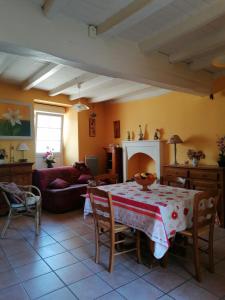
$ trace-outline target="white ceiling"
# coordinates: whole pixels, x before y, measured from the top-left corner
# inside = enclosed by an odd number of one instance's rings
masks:
[[[32,0],[33,4],[50,20],[64,20],[68,18],[86,26],[94,25],[97,31],[97,36],[93,38],[93,46],[99,36],[109,43],[115,39],[135,43],[137,48],[147,57],[154,59],[157,54],[163,54],[168,64],[176,66],[183,65],[191,75],[189,81],[192,90],[198,81],[198,71],[204,71],[214,77],[222,74],[220,69],[212,65],[212,61],[217,57],[225,54],[225,0],[100,0]],[[109,100],[118,100],[125,101],[131,99],[145,98],[164,93],[169,91],[160,87],[161,78],[156,87],[143,83],[138,83],[128,80],[104,76],[95,74],[65,65],[59,65],[31,58],[18,56],[10,54],[0,53],[0,79],[20,84],[22,88],[29,89],[33,87],[48,91],[49,95],[66,94],[73,100],[79,97],[77,83],[81,82],[80,96],[90,98],[90,101],[97,102]],[[179,81],[174,86],[179,90],[179,83],[187,79],[179,74]],[[171,86],[164,80],[162,87]],[[174,69],[173,73],[177,72],[178,68]],[[160,66],[160,72],[163,72]]]

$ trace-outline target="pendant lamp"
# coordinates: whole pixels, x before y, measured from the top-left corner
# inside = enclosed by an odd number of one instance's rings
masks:
[[[85,111],[85,110],[89,110],[89,107],[87,105],[80,102],[81,96],[80,98],[80,93],[81,83],[77,83],[78,93],[78,103],[75,104],[71,107],[74,109],[78,112]]]

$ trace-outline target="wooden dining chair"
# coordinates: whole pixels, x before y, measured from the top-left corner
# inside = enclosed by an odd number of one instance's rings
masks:
[[[214,228],[216,213],[216,209],[219,195],[217,191],[210,191],[208,192],[200,192],[196,194],[194,199],[193,216],[193,224],[192,228],[183,231],[178,233],[180,234],[188,239],[191,238],[193,241],[192,245],[194,258],[194,262],[196,278],[199,281],[201,281],[200,265],[199,248],[199,239],[207,243],[208,247],[205,252],[208,254],[209,260],[209,268],[210,272],[214,273],[213,241]],[[205,238],[206,235],[209,238]]]
[[[97,188],[89,188],[88,191],[90,198],[92,206],[94,220],[95,226],[95,241],[96,247],[95,262],[99,264],[100,252],[100,246],[103,245],[109,248],[110,250],[108,271],[111,272],[113,271],[114,260],[114,256],[126,253],[137,250],[137,260],[139,263],[141,259],[140,250],[140,233],[137,229],[136,234],[136,247],[135,247],[117,252],[115,248],[125,242],[125,233],[130,231],[130,227],[116,222],[114,220],[114,212],[112,204],[112,197],[110,192],[106,192],[101,190]],[[105,240],[107,234],[108,236],[108,240]]]
[[[96,175],[94,178],[94,179],[96,183],[96,185],[111,184],[116,184],[118,181],[118,175],[116,174],[105,173],[105,174]]]

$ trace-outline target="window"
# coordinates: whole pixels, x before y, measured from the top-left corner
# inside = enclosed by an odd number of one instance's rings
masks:
[[[39,111],[36,115],[36,153],[45,153],[48,149],[52,150],[53,148],[54,153],[59,153],[61,152],[62,140],[63,118],[63,116],[61,115],[45,113],[39,113]]]

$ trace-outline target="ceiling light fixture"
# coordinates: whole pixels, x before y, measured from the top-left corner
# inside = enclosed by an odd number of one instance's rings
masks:
[[[78,101],[79,99],[78,103],[75,104],[71,107],[74,109],[78,112],[85,111],[85,110],[89,110],[89,107],[87,105],[80,102],[81,96],[80,98],[80,93],[81,83],[77,83],[78,93]]]

